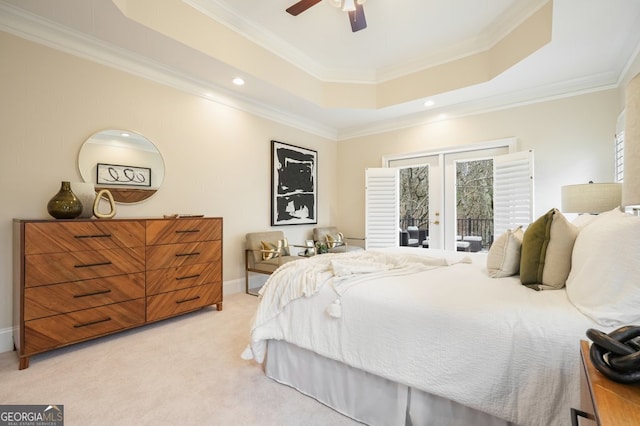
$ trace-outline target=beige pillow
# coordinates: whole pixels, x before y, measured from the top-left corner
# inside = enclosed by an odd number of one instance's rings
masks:
[[[568,221],[564,215],[556,209],[551,226],[551,238],[548,245],[545,261],[545,265],[542,276],[542,284],[548,289],[560,289],[564,287],[571,269],[571,260],[574,243],[579,232],[579,228]]]
[[[505,231],[491,246],[487,258],[487,268],[489,276],[496,278],[511,276],[518,274],[520,267],[521,246],[523,237],[522,227],[518,225],[517,229]]]
[[[571,257],[574,243],[578,233],[579,228],[570,223],[558,209],[552,209],[529,226],[523,236],[520,270],[521,283],[536,290],[559,289],[564,287],[571,268]]]

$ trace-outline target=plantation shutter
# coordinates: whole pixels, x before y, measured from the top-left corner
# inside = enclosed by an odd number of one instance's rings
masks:
[[[521,224],[524,228],[533,221],[534,207],[533,199],[534,195],[533,162],[533,150],[493,157],[494,163],[494,234],[497,238],[509,229],[513,229]]]
[[[624,142],[625,112],[623,111],[619,116],[617,120],[615,139],[615,182],[623,182],[624,172]]]
[[[374,248],[397,247],[399,243],[399,175],[397,168],[370,168],[365,171],[366,178],[365,222],[366,234],[365,245],[366,249]]]

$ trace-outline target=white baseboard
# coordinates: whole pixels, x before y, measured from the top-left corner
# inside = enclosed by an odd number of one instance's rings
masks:
[[[0,353],[8,352],[13,351],[13,328],[7,328],[3,329],[0,329]]]
[[[0,329],[0,353],[8,352],[13,351],[13,328],[7,328],[3,329]],[[244,278],[233,280],[223,282],[223,294],[231,294],[235,293],[244,292],[245,282]]]

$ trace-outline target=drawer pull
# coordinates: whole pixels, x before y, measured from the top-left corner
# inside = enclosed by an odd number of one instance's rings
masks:
[[[179,234],[182,233],[196,233],[200,232],[200,229],[195,229],[191,230],[176,230],[175,232]]]
[[[86,264],[74,265],[75,268],[84,268],[88,267],[103,266],[110,265],[113,263],[110,261],[106,261],[108,262],[102,262],[90,264]]]
[[[201,255],[200,254],[200,252],[195,252],[191,253],[180,253],[176,254],[176,257],[195,256]]]
[[[85,297],[98,295],[110,293],[111,291],[111,289],[106,289],[108,290],[100,290],[95,292],[82,294],[72,296],[75,298],[80,298]]]
[[[110,234],[96,234],[94,235],[77,235],[73,237],[79,239],[90,238],[110,238],[113,236]]]
[[[176,304],[181,304],[183,303],[192,301],[200,299],[200,296],[196,296],[191,298],[180,300],[181,301],[176,301]]]
[[[200,276],[200,274],[196,274],[192,275],[179,277],[174,278],[177,280],[181,280],[190,279],[196,278]]]
[[[107,318],[90,322],[81,324],[78,324],[74,325],[74,328],[79,328],[94,325],[101,323],[110,321],[111,319],[111,317],[107,317]]]

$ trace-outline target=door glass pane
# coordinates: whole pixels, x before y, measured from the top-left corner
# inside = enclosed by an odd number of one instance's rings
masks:
[[[400,221],[399,226],[400,230],[406,232],[405,237],[408,241],[404,241],[401,235],[401,245],[417,246],[421,246],[423,242],[428,234],[429,220],[429,168],[427,164],[426,166],[404,168],[400,170]]]
[[[493,240],[493,159],[485,159],[484,160],[456,161],[456,246],[459,251],[487,251]]]

